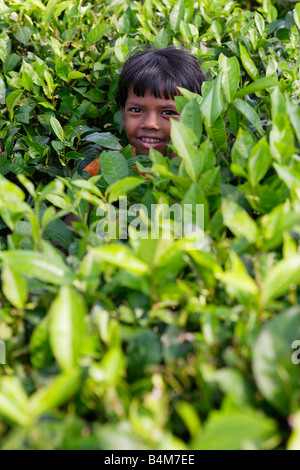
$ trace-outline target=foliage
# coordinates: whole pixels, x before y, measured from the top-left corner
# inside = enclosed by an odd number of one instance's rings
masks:
[[[6,365],[1,365],[0,422],[1,447],[32,449],[246,449],[299,448],[299,367],[292,362],[292,342],[300,339],[299,270],[300,181],[299,176],[300,115],[298,97],[300,3],[261,0],[249,11],[243,2],[178,0],[108,1],[0,0],[0,103],[1,158],[0,162],[1,278],[0,338],[6,343]],[[204,85],[201,97],[182,89],[176,103],[182,121],[172,123],[172,147],[178,157],[169,161],[156,152],[133,158],[124,136],[120,113],[114,101],[120,67],[130,50],[145,43],[164,47],[170,44],[182,45],[195,53],[208,80]],[[104,241],[99,238],[99,229],[104,229],[107,203],[113,204],[121,221],[123,211],[116,201],[127,194],[129,204],[157,205],[151,223],[161,236],[146,240],[130,226],[128,239],[122,239],[121,223],[116,222],[117,241],[110,231]],[[165,208],[174,204],[204,204],[205,237],[200,249],[190,249],[190,240],[162,237],[170,217]],[[100,174],[90,178],[83,168],[99,155]],[[70,213],[78,217],[71,230],[63,220]],[[133,168],[147,175],[143,179]],[[131,212],[128,223],[137,216]]]

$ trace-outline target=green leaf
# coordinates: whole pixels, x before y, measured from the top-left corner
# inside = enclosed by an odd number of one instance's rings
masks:
[[[259,117],[255,110],[245,101],[242,100],[238,98],[236,98],[233,102],[233,104],[246,118],[257,130],[260,135],[263,135],[263,130],[261,122]]]
[[[36,419],[44,414],[54,410],[68,401],[76,392],[80,386],[80,374],[76,371],[72,372],[66,373],[60,375],[53,380],[53,382],[37,391],[31,396],[28,407],[29,407],[30,415]]]
[[[149,267],[143,262],[134,256],[130,249],[123,245],[112,244],[108,246],[102,246],[95,248],[91,249],[91,253],[93,254],[95,259],[99,262],[103,262],[104,261],[117,267],[133,273],[142,276],[148,273]]]
[[[183,209],[184,217],[184,224],[192,224],[198,227],[203,230],[206,230],[208,226],[209,214],[208,203],[202,188],[199,183],[193,182],[181,201],[181,205]]]
[[[243,236],[251,243],[256,242],[258,235],[258,230],[257,226],[255,222],[248,214],[245,209],[240,206],[233,201],[226,199],[222,199],[222,214],[224,222],[224,225],[228,227],[235,236]]]
[[[192,130],[180,122],[172,119],[171,128],[171,138],[177,154],[184,160],[185,167],[188,174],[192,181],[196,181],[199,175],[199,171],[202,165],[200,161],[197,157],[199,156],[199,152],[193,144],[197,144],[198,139]]]
[[[169,42],[169,36],[165,28],[161,28],[157,35],[156,36],[154,43],[154,45],[160,48],[165,48],[168,46]]]
[[[113,150],[121,150],[121,146],[117,137],[111,133],[109,132],[98,133],[100,132],[93,132],[95,133],[88,134],[83,140],[88,142],[92,142],[102,147],[107,148]]]
[[[211,412],[200,437],[194,440],[191,445],[191,449],[204,450],[245,450],[250,448],[267,449],[275,447],[279,440],[276,436],[277,426],[275,420],[267,417],[261,413],[252,409],[240,411],[234,409],[229,411],[224,410]]]
[[[55,134],[61,142],[64,142],[65,139],[64,132],[60,123],[57,119],[52,116],[51,115],[50,121],[51,127]]]
[[[77,278],[76,282],[79,281],[80,285],[80,289],[89,294],[95,292],[98,287],[101,270],[99,265],[96,261],[90,251],[83,259],[77,272]]]
[[[245,69],[248,74],[253,80],[254,81],[258,79],[259,77],[259,73],[253,61],[250,57],[246,48],[240,43],[240,54],[243,65]]]
[[[9,250],[0,253],[0,259],[4,260],[18,272],[25,276],[32,277],[51,284],[60,285],[64,283],[71,283],[74,277],[72,272],[68,266],[62,260],[55,259],[51,259],[45,254],[38,252],[23,250]]]
[[[294,18],[297,28],[300,29],[300,3],[296,3],[294,11]]]
[[[185,10],[184,6],[181,0],[179,2],[175,3],[175,5],[172,10],[170,14],[170,24],[171,28],[175,34],[179,31],[181,21],[184,20]]]
[[[58,294],[52,303],[49,312],[50,320],[49,327],[50,343],[53,354],[62,370],[67,372],[78,367],[78,363],[80,355],[80,348],[84,337],[85,325],[84,321],[87,310],[86,304],[84,299],[79,293],[69,286],[62,286]]]
[[[181,20],[180,23],[180,31],[183,37],[188,44],[190,40],[192,36],[192,34],[189,25],[185,22]]]
[[[127,192],[132,190],[134,189],[145,182],[145,180],[141,178],[131,177],[127,177],[120,181],[118,181],[114,183],[107,188],[106,193],[108,196],[108,203],[112,203],[116,201],[122,196],[126,195]]]
[[[0,398],[0,414],[10,422],[16,423],[21,426],[28,426],[30,419],[28,412],[27,404],[28,400],[27,396],[19,380],[15,377],[2,377],[0,384],[1,385]]]
[[[65,81],[68,81],[69,68],[67,64],[63,61],[59,59],[57,59],[55,63],[55,70],[57,75]]]
[[[265,27],[265,23],[264,19],[262,15],[256,11],[254,17],[255,15],[255,23],[258,30],[261,36],[263,36],[264,31]]]
[[[15,53],[14,53],[7,55],[5,62],[5,72],[9,72],[13,70],[20,61],[22,57]]]
[[[180,116],[180,122],[191,129],[194,133],[198,140],[197,145],[200,141],[202,136],[202,126],[201,111],[200,106],[196,99],[193,99],[186,104],[183,109]]]
[[[105,97],[102,91],[98,89],[91,89],[86,93],[83,95],[90,101],[92,101],[96,103],[102,103],[105,101]]]
[[[100,165],[103,176],[107,183],[111,184],[128,176],[128,167],[127,162],[125,158],[121,153],[112,151],[104,151],[100,156]]]
[[[125,42],[126,36],[122,37],[119,37],[116,42],[115,45],[115,54],[118,60],[123,63],[125,62],[129,54],[129,51],[128,47]]]
[[[280,179],[284,181],[287,187],[291,190],[298,189],[299,191],[300,185],[300,173],[299,169],[295,166],[296,167],[292,167],[281,165],[276,164],[278,163],[274,163],[273,165]]]
[[[19,102],[23,92],[22,90],[16,90],[8,95],[6,98],[6,104],[9,112],[11,122],[13,118],[13,110],[14,108],[18,103]]]
[[[236,94],[236,98],[239,98],[256,92],[262,90],[267,89],[272,87],[276,87],[278,86],[278,82],[273,78],[264,77],[257,80],[243,89],[239,90]]]
[[[27,284],[23,277],[16,271],[5,261],[2,271],[2,289],[5,296],[9,301],[12,305],[18,309],[23,309],[27,301],[28,295]]]
[[[232,162],[237,165],[241,168],[244,168],[249,157],[252,151],[254,144],[254,140],[252,134],[240,128],[232,149]]]
[[[98,25],[89,32],[87,36],[87,42],[90,44],[100,41],[105,33],[109,30],[109,25],[105,23],[101,23]]]
[[[294,129],[298,141],[300,144],[300,110],[299,106],[293,103],[292,102],[288,96],[286,94],[286,107],[290,121]],[[285,111],[284,104],[282,104],[280,111],[284,113]],[[273,110],[273,105],[272,108]]]
[[[54,220],[50,222],[47,226],[44,231],[44,238],[48,239],[55,242],[59,245],[66,249],[68,249],[74,238],[73,237],[71,232],[63,221],[58,219],[59,220]]]
[[[253,354],[252,365],[254,378],[259,390],[264,397],[270,402],[272,406],[284,416],[288,416],[294,408],[293,404],[299,392],[299,368],[291,361],[292,351],[292,344],[294,340],[300,338],[300,313],[299,306],[295,306],[278,314],[264,325],[253,348]],[[288,272],[288,268],[283,277],[283,281]]]
[[[248,161],[248,168],[251,184],[255,185],[264,177],[268,170],[270,166],[272,161],[272,157],[269,145],[265,136],[255,145],[253,149],[250,157]]]
[[[280,162],[283,162],[293,155],[295,151],[295,143],[294,134],[290,125],[289,119],[288,115],[284,114],[279,114],[275,117],[270,134],[270,146],[271,152],[273,157]]]
[[[225,104],[224,99],[221,88],[222,84],[222,71],[211,85],[208,90],[208,91],[203,97],[201,104],[201,109],[202,115],[205,121],[208,126],[212,126],[214,122],[215,122],[222,112]]]
[[[262,291],[261,295],[263,304],[267,305],[269,301],[275,298],[281,297],[282,295],[286,294],[292,285],[296,285],[300,283],[300,255],[295,255],[291,257],[280,261],[276,265],[269,269],[263,284],[262,287]]]
[[[2,77],[0,77],[0,104],[5,104],[6,100],[6,86],[4,81]]]
[[[240,69],[238,59],[234,57],[229,58],[222,54],[219,57],[220,68],[222,71],[222,84],[223,90],[229,102],[231,103],[236,95],[236,92],[239,84],[240,74]]]
[[[43,14],[42,21],[43,27],[44,25],[45,30],[47,29],[51,21],[54,14],[55,9],[57,4],[60,0],[48,0],[46,8]]]
[[[30,359],[32,366],[36,369],[42,369],[50,365],[53,360],[53,357],[49,341],[49,317],[47,314],[40,322],[35,328],[31,336],[30,341]]]
[[[243,263],[239,257],[234,251],[230,251],[229,255],[231,263],[231,269],[226,270],[224,273],[217,273],[216,276],[220,281],[229,286],[231,296],[233,293],[238,297],[240,292],[246,293],[250,296],[252,300],[256,298],[258,294],[258,288],[256,283],[248,273],[246,268]]]
[[[14,34],[15,39],[25,45],[27,45],[29,40],[31,37],[32,33],[32,29],[30,27],[24,26],[26,27],[19,27],[17,31]]]
[[[282,113],[285,114],[286,112],[286,106],[284,96],[281,91],[279,87],[274,87],[274,88],[271,92],[271,101],[272,109],[271,107],[272,115],[272,120],[274,121],[277,115]],[[299,120],[299,139],[300,137],[300,119]],[[290,110],[289,114],[291,115],[292,114],[292,110]],[[291,118],[291,122],[293,126],[293,121]],[[298,109],[297,105],[295,108]],[[288,98],[286,99],[290,102]],[[300,118],[300,114],[299,117]]]
[[[68,81],[76,79],[83,78],[85,77],[85,74],[78,71],[72,71],[68,73]]]
[[[206,123],[205,126],[206,130],[216,149],[225,152],[227,152],[228,148],[228,143],[226,131],[224,121],[221,116],[210,126],[209,127]]]

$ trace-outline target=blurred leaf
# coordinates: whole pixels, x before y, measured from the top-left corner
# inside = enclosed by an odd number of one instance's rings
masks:
[[[71,283],[73,279],[73,274],[69,267],[61,260],[55,259],[49,260],[48,256],[42,253],[23,250],[8,250],[4,252],[0,252],[0,258],[6,261],[13,268],[24,276],[32,277],[42,281],[52,283],[56,285],[60,285],[64,283]]]
[[[58,294],[52,303],[49,311],[50,321],[49,328],[51,349],[60,366],[64,371],[68,372],[77,367],[80,354],[80,349],[84,334],[85,327],[84,318],[87,312],[87,308],[84,299],[78,292],[67,286],[62,286]]]
[[[126,195],[127,192],[132,190],[134,189],[145,182],[143,179],[139,178],[131,177],[127,177],[120,181],[118,181],[114,183],[107,188],[106,193],[108,196],[108,203],[112,203],[116,201],[122,196]]]
[[[48,385],[42,388],[41,388],[30,397],[29,407],[30,413],[34,418],[38,418],[44,414],[56,409],[58,407],[62,405],[71,398],[78,389],[80,385],[80,375],[76,370],[75,372],[62,374],[57,377]]]
[[[240,411],[212,411],[203,430],[202,436],[192,442],[191,449],[204,450],[231,450],[270,449],[274,448],[278,442],[278,438],[276,434],[277,428],[275,421],[254,410]]]
[[[271,299],[277,298],[286,293],[291,286],[300,282],[300,255],[295,255],[288,258],[280,261],[268,271],[266,278],[262,286],[262,301],[265,306]]]
[[[20,309],[24,308],[27,301],[28,295],[27,286],[26,282],[21,275],[5,262],[2,271],[2,288],[3,292],[6,297],[14,307]]]
[[[250,157],[248,161],[249,174],[251,183],[255,185],[264,177],[268,170],[272,161],[272,157],[269,146],[265,137],[264,137],[255,145],[251,153]]]
[[[30,357],[31,363],[35,369],[42,369],[49,365],[52,361],[53,357],[49,341],[49,317],[45,316],[35,328],[31,337],[30,342]]]
[[[294,340],[300,338],[300,314],[299,307],[296,306],[284,311],[268,321],[264,326],[254,346],[252,363],[254,378],[259,389],[263,396],[274,406],[277,411],[286,416],[290,413],[294,398],[298,392],[299,388],[299,372],[297,366],[291,361],[292,351],[291,347]]]
[[[258,230],[257,226],[255,222],[248,214],[245,209],[240,206],[233,201],[224,199],[222,201],[222,212],[224,223],[234,234],[236,236],[244,236],[248,241],[253,243],[257,240],[258,234]]]
[[[1,380],[0,403],[0,413],[4,418],[10,422],[16,423],[21,426],[27,426],[30,421],[30,417],[28,413],[27,404],[27,397],[25,392],[22,386],[19,381],[16,377],[2,377]]]
[[[102,246],[95,248],[91,249],[91,251],[98,262],[102,262],[104,261],[115,266],[129,271],[135,274],[144,276],[143,275],[147,274],[149,269],[147,265],[133,255],[133,254],[129,248],[123,245],[112,244],[108,246]]]

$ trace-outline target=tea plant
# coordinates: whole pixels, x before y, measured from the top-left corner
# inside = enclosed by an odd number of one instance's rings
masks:
[[[299,404],[299,367],[295,341],[300,340],[299,286],[300,282],[299,226],[300,218],[300,181],[299,174],[300,116],[298,97],[300,3],[265,0],[249,7],[245,2],[149,0],[143,2],[69,1],[0,1],[0,102],[1,157],[0,161],[1,277],[0,339],[6,342],[6,364],[0,365],[1,449],[300,449]],[[200,97],[183,89],[175,101],[182,118],[172,123],[171,147],[178,156],[170,161],[152,149],[149,156],[133,156],[124,136],[121,116],[114,99],[121,64],[131,50],[147,43],[162,47],[172,44],[184,46],[196,55],[207,78]],[[203,204],[205,228],[203,244],[191,247],[192,239],[177,239],[168,208],[175,204],[181,206]],[[90,178],[83,168],[97,156],[101,166],[98,175]],[[146,221],[160,236],[151,239],[134,229]],[[112,207],[117,217],[106,233],[107,209]],[[69,228],[64,219],[73,213],[77,219]],[[149,210],[137,218],[140,203]],[[188,216],[196,224],[195,211]],[[129,216],[122,228],[124,212]],[[151,204],[155,204],[155,213],[150,214]]]

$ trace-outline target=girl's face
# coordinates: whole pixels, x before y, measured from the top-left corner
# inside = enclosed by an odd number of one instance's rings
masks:
[[[150,91],[145,93],[144,97],[138,97],[131,89],[128,93],[127,99],[124,107],[121,107],[122,115],[126,133],[129,141],[136,149],[137,155],[148,155],[151,147],[159,151],[165,156],[167,153],[167,147],[170,141],[170,129],[171,125],[170,118],[179,120],[180,115],[176,108],[174,99],[156,98]]]

